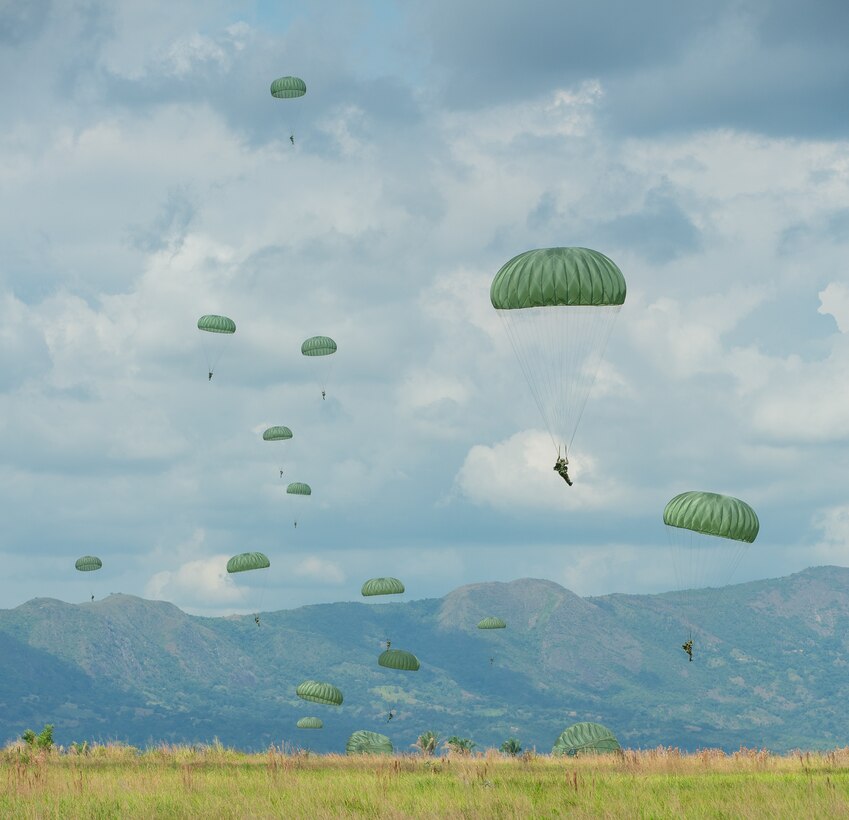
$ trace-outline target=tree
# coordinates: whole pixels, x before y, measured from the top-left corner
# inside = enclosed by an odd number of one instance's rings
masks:
[[[450,751],[466,756],[470,755],[471,751],[477,744],[469,738],[461,738],[455,735],[450,737],[446,740],[445,745]]]
[[[438,734],[428,730],[419,736],[414,746],[419,749],[420,753],[424,756],[432,756],[435,752],[439,738]]]
[[[518,755],[522,750],[520,742],[515,737],[510,737],[501,744],[500,751],[514,757]]]

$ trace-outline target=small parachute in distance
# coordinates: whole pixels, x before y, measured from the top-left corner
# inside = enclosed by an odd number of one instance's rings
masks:
[[[363,597],[381,595],[402,594],[406,591],[404,585],[400,580],[390,577],[380,577],[367,580],[362,586],[361,593]]]
[[[387,649],[381,653],[378,659],[378,664],[383,667],[404,671],[418,671],[420,667],[419,659],[413,654],[400,649]]]
[[[313,357],[326,356],[331,355],[337,352],[337,344],[332,338],[325,336],[315,336],[307,339],[302,343],[301,351],[304,356]]]
[[[267,441],[290,440],[293,436],[292,432],[287,426],[273,426],[266,429],[263,433],[263,440]]]
[[[328,683],[308,679],[299,684],[296,689],[297,696],[308,701],[329,705],[340,706],[343,701],[343,694],[338,688]]]
[[[346,755],[367,754],[392,754],[394,750],[390,739],[386,736],[382,734],[365,730],[360,730],[355,732],[351,735],[346,743]]]
[[[274,80],[271,84],[270,91],[272,96],[279,99],[292,99],[301,97],[305,95],[307,90],[305,82],[300,78],[293,76],[285,76]]]
[[[272,96],[278,99],[287,100],[292,100],[300,98],[305,95],[307,90],[305,82],[301,78],[293,76],[285,76],[276,79],[271,83],[270,90]],[[292,110],[287,103],[286,109],[289,120],[289,128],[290,132],[289,139],[294,148],[295,143],[295,134],[296,128],[297,112]],[[300,107],[300,103],[292,107],[296,109]]]
[[[199,318],[197,324],[198,329],[211,333],[228,334],[233,334],[236,330],[236,326],[234,321],[228,317],[220,315],[204,315]]]
[[[101,559],[95,556],[86,555],[77,559],[75,563],[75,569],[82,572],[96,571],[102,568],[102,563]]]
[[[477,629],[499,629],[506,628],[506,622],[498,617],[491,616],[481,620],[477,625]]]
[[[326,398],[327,383],[336,358],[326,358],[337,352],[337,344],[332,338],[325,336],[315,336],[307,339],[302,343],[301,351],[304,356],[316,358],[325,364],[316,365],[320,375],[322,399]]]
[[[592,754],[621,753],[621,747],[613,732],[601,724],[589,722],[581,722],[568,727],[558,738],[552,749],[552,755],[559,756],[576,756],[582,754]]]
[[[323,729],[323,722],[320,718],[314,717],[303,717],[297,721],[296,727],[302,729]]]
[[[287,487],[287,494],[306,496],[311,496],[311,488],[308,484],[301,482],[292,482]]]
[[[234,334],[236,330],[235,322],[228,317],[220,315],[210,314],[201,316],[197,322],[198,329],[207,333],[217,334],[219,338]],[[211,381],[216,366],[224,350],[224,346],[220,341],[205,342],[208,337],[204,336],[204,354],[207,362],[208,372],[208,380]]]
[[[260,552],[246,552],[232,557],[227,562],[227,573],[234,573],[270,568],[270,562],[267,556]]]

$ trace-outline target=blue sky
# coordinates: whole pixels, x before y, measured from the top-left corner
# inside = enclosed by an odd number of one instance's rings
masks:
[[[356,597],[364,578],[389,573],[405,580],[410,597],[437,596],[467,582],[544,576],[583,594],[660,591],[674,587],[660,514],[667,499],[685,489],[737,494],[757,508],[763,529],[735,576],[741,581],[849,559],[849,503],[845,479],[849,434],[849,50],[849,7],[839,2],[720,2],[707,7],[668,2],[526,2],[338,3],[44,2],[0,5],[0,248],[0,490],[3,500],[4,606],[42,594],[75,601],[114,590],[167,599],[195,613],[252,611],[260,584],[266,610]],[[523,250],[554,245],[595,247],[619,263],[630,287],[573,449],[575,487],[568,490],[552,472],[546,436],[487,292],[500,265]],[[238,324],[210,384],[195,322],[202,313],[225,313]],[[331,334],[340,344],[325,403],[299,342],[314,334]],[[234,552],[266,551],[273,565],[261,582],[226,577],[222,565]],[[278,469],[314,488],[297,532]],[[304,77],[309,94],[293,105],[270,98],[270,80],[286,73]],[[102,556],[103,571],[83,578],[71,566],[83,552]],[[270,445],[260,435],[272,423],[291,426],[294,440]]]

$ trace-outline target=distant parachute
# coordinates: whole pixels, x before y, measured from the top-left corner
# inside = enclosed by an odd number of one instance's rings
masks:
[[[323,722],[320,718],[314,717],[303,717],[297,721],[296,728],[307,729],[323,729]]]
[[[374,732],[364,730],[360,730],[353,733],[349,738],[346,744],[346,754],[350,755],[363,754],[393,754],[393,747],[391,741],[387,736]]]
[[[270,90],[273,97],[280,99],[290,99],[302,97],[306,94],[306,84],[302,79],[292,76],[285,76],[274,80],[271,84]]]
[[[292,431],[288,427],[282,426],[274,426],[265,430],[263,434],[263,440],[268,441],[288,440],[293,437]]]
[[[292,482],[287,487],[286,491],[287,495],[298,497],[307,497],[311,495],[311,488],[308,484],[301,482]],[[297,529],[299,516],[296,515],[294,521],[294,525]]]
[[[305,82],[300,77],[290,76],[285,76],[274,80],[271,84],[270,89],[271,95],[278,99],[292,101],[303,97],[307,90]],[[289,101],[285,108],[288,121],[289,138],[294,148],[295,142],[295,135],[299,113],[302,103],[293,104]]]
[[[342,704],[343,700],[342,692],[336,687],[328,683],[311,680],[304,680],[296,689],[296,694],[301,698],[313,702],[338,706]]]
[[[677,589],[683,593],[686,612],[691,621],[699,622],[707,612],[716,609],[718,592],[728,583],[751,543],[755,541],[759,531],[759,519],[753,508],[738,498],[711,492],[689,491],[675,496],[666,505],[663,516],[672,551],[672,562]]]
[[[405,592],[404,584],[400,580],[390,577],[380,577],[368,580],[363,584],[361,592],[362,596],[375,596],[382,595],[401,594]]]
[[[302,344],[301,351],[304,356],[312,357],[327,356],[337,352],[337,344],[332,338],[324,336],[316,336],[307,339]]]
[[[231,557],[227,564],[227,573],[234,573],[262,569],[270,567],[270,562],[267,556],[260,552],[247,552]]]
[[[498,617],[491,616],[481,620],[477,625],[477,629],[497,629],[506,628],[506,622]]]
[[[322,364],[318,365],[321,387],[322,398],[325,398],[327,384],[336,358],[326,358],[337,352],[337,344],[332,338],[325,336],[315,336],[305,340],[302,344],[301,351],[303,355],[312,358],[317,357]]]
[[[75,565],[75,569],[82,572],[96,571],[102,568],[102,563],[101,559],[95,556],[86,555],[88,556],[83,556],[76,560]]]
[[[558,455],[566,458],[572,443],[616,317],[626,297],[626,283],[621,271],[610,259],[597,251],[578,247],[557,247],[526,251],[508,261],[497,273],[492,282],[490,292],[491,303],[502,319],[522,370]]]
[[[589,722],[581,722],[568,727],[558,738],[552,749],[552,754],[556,756],[566,755],[571,756],[587,754],[621,753],[621,747],[614,734],[607,728],[601,724]]]
[[[199,318],[197,324],[198,329],[211,333],[226,334],[233,334],[236,330],[236,326],[234,321],[226,316],[216,315],[204,315]]]
[[[216,334],[217,341],[206,341],[209,337],[203,336],[203,347],[208,369],[209,380],[211,380],[216,366],[224,350],[224,346],[220,340],[226,336],[234,334],[236,330],[235,322],[227,316],[210,314],[202,316],[198,319],[197,326],[199,330],[209,333]]]
[[[378,659],[378,664],[383,667],[404,671],[418,671],[420,667],[419,659],[413,654],[403,650],[391,649],[387,649],[381,653]]]
[[[308,484],[301,482],[292,482],[287,487],[286,493],[289,494],[303,496],[311,496],[311,488]]]

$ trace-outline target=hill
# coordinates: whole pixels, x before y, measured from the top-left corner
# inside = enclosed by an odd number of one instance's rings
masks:
[[[384,603],[336,603],[263,614],[260,629],[250,617],[205,618],[188,615],[171,604],[121,595],[79,605],[41,598],[0,613],[0,740],[52,721],[57,741],[121,739],[135,744],[211,742],[216,736],[225,744],[253,750],[285,742],[321,751],[340,750],[351,731],[364,727],[390,734],[397,750],[406,750],[425,729],[471,737],[481,746],[498,745],[509,735],[547,752],[564,726],[583,719],[604,722],[630,747],[677,745],[684,748],[758,746],[780,751],[796,748],[829,748],[848,743],[849,719],[843,706],[849,690],[849,569],[821,566],[784,578],[691,593],[699,614],[695,661],[689,664],[680,647],[688,632],[680,594],[580,597],[550,581],[528,579],[463,586],[441,599]],[[344,690],[345,702],[339,710],[297,699],[294,686],[308,677],[329,680]],[[387,636],[395,647],[415,651],[423,666],[415,673],[383,669],[375,661]],[[296,731],[295,720],[310,713],[324,718],[324,731]],[[508,621],[506,630],[478,631],[477,620],[494,613]]]

